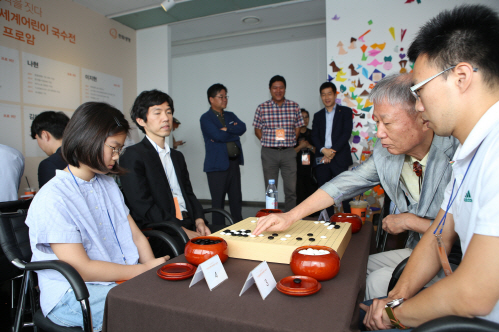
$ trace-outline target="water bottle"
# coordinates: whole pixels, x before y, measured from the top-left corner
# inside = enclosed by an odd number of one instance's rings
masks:
[[[266,209],[278,209],[278,193],[277,189],[275,185],[275,180],[270,178],[269,183],[269,184],[266,191]]]

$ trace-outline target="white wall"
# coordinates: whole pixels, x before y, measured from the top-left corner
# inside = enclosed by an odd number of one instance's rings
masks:
[[[172,82],[171,91],[175,106],[175,116],[183,123],[175,133],[175,139],[188,142],[179,149],[185,156],[194,190],[199,199],[211,199],[206,176],[203,170],[205,152],[204,143],[199,122],[200,116],[210,108],[205,92],[213,83],[223,83],[228,89],[229,100],[227,110],[235,113],[247,125],[247,131],[241,138],[245,162],[241,169],[243,196],[243,201],[263,201],[265,188],[260,156],[260,143],[254,134],[253,119],[256,108],[261,102],[270,99],[268,84],[271,77],[277,74],[283,75],[287,81],[286,97],[297,102],[313,114],[321,108],[321,104],[318,90],[321,83],[325,82],[326,42],[323,38],[280,43],[172,58]],[[279,183],[280,201],[284,198],[281,179]]]
[[[169,93],[171,86],[171,28],[167,25],[160,26],[137,31],[137,95],[146,90],[157,89]],[[135,123],[132,123],[131,138],[136,143],[144,137],[144,134],[136,127]],[[170,138],[170,146],[173,144]],[[128,115],[130,110],[127,110]]]

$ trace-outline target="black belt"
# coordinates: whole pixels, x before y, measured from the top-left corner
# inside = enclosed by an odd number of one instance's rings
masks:
[[[187,211],[183,211],[181,212],[182,214],[183,219],[190,219],[189,215]]]
[[[229,160],[234,161],[234,160],[238,160],[239,158],[239,156],[235,156],[233,157],[229,157]]]
[[[269,147],[270,149],[279,150],[279,151],[291,148],[293,147]]]

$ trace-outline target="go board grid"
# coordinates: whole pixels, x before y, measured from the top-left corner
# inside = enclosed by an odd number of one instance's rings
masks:
[[[241,229],[253,231],[256,227],[256,217],[250,217],[212,234],[212,236],[217,236],[222,238],[228,243],[228,253],[229,257],[236,258],[286,264],[290,263],[291,255],[294,250],[300,246],[311,245],[327,246],[335,250],[341,258],[351,238],[351,223],[335,223],[341,227],[337,229],[328,229],[323,222],[317,224],[313,221],[307,220],[300,220],[296,222],[289,228],[285,231],[276,232],[266,231],[261,234],[265,235],[261,237],[247,237],[227,235],[221,235],[222,232],[231,230],[240,231]],[[279,235],[271,240],[267,238],[275,233]],[[316,241],[309,241],[309,238],[314,238]],[[314,236],[307,236],[310,232]],[[326,236],[325,240],[320,236]],[[296,240],[300,236],[302,240]],[[286,238],[286,240],[281,240],[281,238]],[[286,237],[289,233],[290,237]]]

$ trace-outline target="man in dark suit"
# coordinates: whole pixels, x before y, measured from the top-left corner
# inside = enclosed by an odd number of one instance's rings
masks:
[[[203,210],[193,191],[184,157],[182,153],[169,147],[165,140],[170,134],[172,130],[174,108],[172,98],[165,93],[157,90],[143,91],[136,99],[130,114],[132,119],[146,135],[142,141],[128,148],[120,159],[120,165],[128,170],[128,173],[120,178],[125,197],[132,216],[139,227],[148,222],[159,223],[163,221],[173,221],[183,228],[189,238],[211,234],[210,229],[205,225]]]
[[[324,104],[325,108],[314,114],[312,129],[312,142],[316,149],[316,156],[314,164],[318,186],[320,187],[327,182],[347,169],[353,163],[351,156],[349,142],[353,126],[352,115],[352,109],[342,106],[336,104],[336,86],[332,83],[326,82],[321,85],[320,90],[321,98]],[[349,201],[342,201],[344,212],[350,212]],[[330,217],[334,214],[334,207],[332,206],[326,209]]]
[[[31,125],[31,138],[36,139],[39,146],[49,157],[40,162],[38,169],[38,178],[39,188],[55,176],[56,170],[63,170],[68,164],[62,157],[60,149],[62,142],[62,136],[66,126],[69,121],[69,117],[62,112],[48,111],[44,111],[35,117]]]
[[[242,201],[241,178],[239,165],[244,165],[242,149],[240,141],[240,136],[244,134],[246,130],[246,125],[234,113],[225,111],[228,102],[227,89],[224,85],[218,83],[211,86],[207,92],[209,102],[211,106],[209,110],[201,116],[200,122],[205,144],[206,151],[203,171],[206,172],[212,200],[212,207],[217,208],[224,209],[225,198],[226,194],[228,195],[231,214],[236,221],[242,220]],[[213,214],[213,224],[218,225],[224,225],[225,221],[223,215]]]

